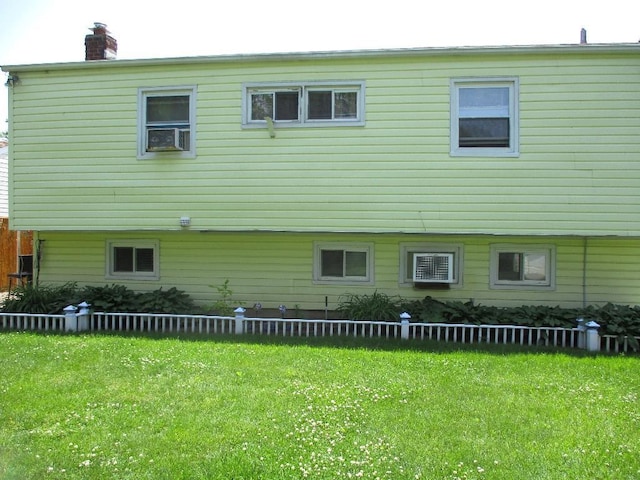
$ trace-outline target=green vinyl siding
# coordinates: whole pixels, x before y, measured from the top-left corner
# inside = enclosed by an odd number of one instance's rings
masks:
[[[407,235],[387,234],[378,235],[256,232],[248,233],[144,232],[108,233],[40,232],[39,237],[41,259],[39,281],[44,284],[60,284],[73,281],[81,285],[103,285],[115,282],[106,278],[106,250],[108,241],[159,241],[159,280],[123,280],[117,282],[139,291],[176,287],[187,292],[201,305],[211,305],[217,298],[216,286],[221,286],[227,278],[235,300],[246,308],[260,302],[265,308],[273,309],[284,303],[291,311],[296,305],[304,309],[323,309],[326,296],[330,309],[335,309],[344,294],[370,294],[376,291],[409,299],[421,299],[428,295],[441,300],[473,301],[480,304],[510,306],[537,304],[555,306],[577,307],[586,304],[620,303],[637,304],[640,290],[640,240],[634,239],[560,237],[538,237]],[[490,289],[490,252],[492,244],[530,245],[553,245],[555,249],[555,287],[551,290],[532,287],[513,290]],[[460,283],[447,290],[416,289],[399,281],[401,246],[406,243],[417,244],[460,245],[464,252]],[[313,281],[314,242],[333,243],[342,245],[370,243],[373,251],[373,284],[318,284]]]
[[[640,236],[640,118],[640,47],[610,51],[588,48],[512,53],[474,52],[367,55],[235,58],[229,61],[129,62],[16,69],[21,82],[9,89],[12,144],[11,173],[11,227],[44,231],[178,231],[180,216],[191,216],[191,231],[263,231],[448,234]],[[242,129],[242,83],[362,80],[365,84],[365,126],[279,129],[271,139],[267,129]],[[450,157],[450,80],[468,78],[517,77],[519,84],[519,157]],[[176,86],[194,85],[197,91],[196,158],[176,158],[169,154],[154,160],[137,160],[137,89]]]

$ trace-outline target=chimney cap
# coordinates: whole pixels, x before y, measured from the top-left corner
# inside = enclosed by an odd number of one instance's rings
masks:
[[[95,33],[102,32],[106,33],[107,31],[107,25],[104,23],[98,22],[94,22],[94,26],[90,28],[89,29],[93,31]]]

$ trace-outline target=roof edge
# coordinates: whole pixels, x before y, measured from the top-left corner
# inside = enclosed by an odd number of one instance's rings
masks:
[[[226,54],[205,56],[132,59],[86,61],[55,63],[6,65],[0,66],[0,70],[7,72],[73,69],[82,68],[112,68],[134,66],[150,66],[172,64],[222,63],[256,61],[306,60],[381,57],[392,56],[396,57],[409,56],[444,56],[493,54],[506,55],[512,54],[587,53],[619,53],[640,52],[640,43],[608,43],[606,44],[565,44],[543,45],[501,46],[424,47],[384,49],[295,52],[256,53],[248,54]]]

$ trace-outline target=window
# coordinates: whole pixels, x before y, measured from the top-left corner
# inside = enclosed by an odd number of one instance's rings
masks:
[[[555,288],[554,271],[554,263],[555,251],[553,247],[549,246],[496,245],[491,248],[491,288],[537,287]]]
[[[193,157],[195,153],[195,87],[176,88],[144,89],[139,89],[139,158],[158,158],[175,156],[186,157]]]
[[[518,156],[518,79],[469,80],[452,80],[451,95],[451,155],[490,156]]]
[[[158,265],[158,241],[109,241],[107,248],[108,249],[107,256],[108,260],[107,273],[107,278],[128,279],[150,279],[154,280],[159,278]]]
[[[329,120],[352,119],[357,119],[358,113],[357,106],[358,92],[347,90],[343,91],[339,90],[327,90],[321,89],[319,90],[307,90],[308,115],[307,116],[308,120]]]
[[[266,117],[270,117],[275,121],[299,121],[299,115],[300,92],[296,90],[291,91],[256,91],[251,93],[251,121],[264,121]]]
[[[373,283],[372,253],[373,247],[369,244],[350,244],[316,243],[314,249],[314,280],[319,282],[328,283]]]
[[[435,254],[437,256],[442,255],[446,256],[453,255],[453,264],[451,286],[462,285],[463,246],[459,244],[429,243],[402,243],[400,247],[399,272],[399,284],[409,286],[413,286],[415,282],[413,281],[414,271],[414,254]]]
[[[253,127],[266,126],[268,117],[280,126],[316,126],[341,124],[354,125],[364,125],[364,82],[342,82],[327,85],[322,83],[310,82],[307,83],[261,84],[245,84],[243,91],[243,125]]]

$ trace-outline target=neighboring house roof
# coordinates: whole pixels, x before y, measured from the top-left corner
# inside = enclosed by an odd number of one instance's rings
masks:
[[[8,217],[8,146],[2,142],[0,142],[0,217]]]

